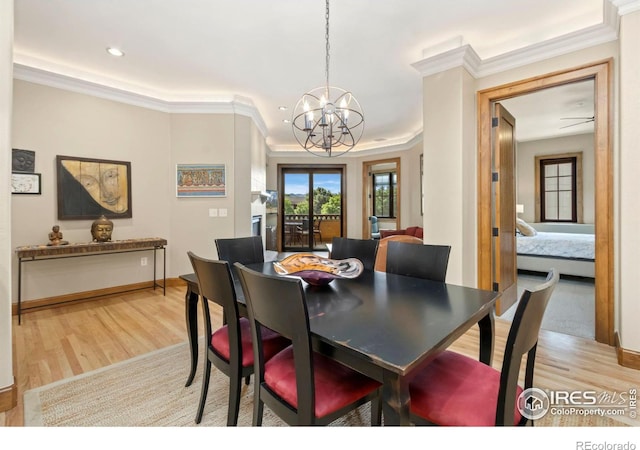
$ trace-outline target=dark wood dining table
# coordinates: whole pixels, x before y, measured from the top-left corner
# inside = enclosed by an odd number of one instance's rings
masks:
[[[365,270],[357,279],[336,279],[326,286],[313,286],[303,282],[307,302],[314,349],[382,383],[384,425],[410,425],[410,407],[409,384],[415,371],[428,363],[475,324],[479,324],[479,360],[491,365],[493,353],[494,321],[493,307],[500,293],[417,278]],[[195,374],[198,356],[197,317],[198,292],[196,278],[192,274],[180,276],[187,282],[186,315],[191,352],[191,371],[186,385],[191,383]],[[266,274],[275,274],[272,262],[247,265],[248,267]],[[244,307],[244,298],[238,281],[235,288],[240,306]]]

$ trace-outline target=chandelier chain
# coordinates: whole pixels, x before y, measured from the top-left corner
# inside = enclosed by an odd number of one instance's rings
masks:
[[[328,92],[329,86],[329,72],[330,54],[329,31],[329,0],[326,0],[326,12],[325,16],[326,20],[326,32],[325,36],[326,44],[326,66],[325,70],[326,80],[326,88]]]
[[[329,19],[330,13],[329,0],[325,0],[326,5],[325,14],[326,23],[325,30],[326,53],[325,58],[325,70],[326,84],[310,91],[302,96],[294,109],[292,120],[292,127],[295,138],[304,149],[317,156],[328,157],[340,156],[353,148],[359,141],[362,136],[364,127],[364,116],[360,105],[351,92],[335,86],[330,86],[330,26]]]

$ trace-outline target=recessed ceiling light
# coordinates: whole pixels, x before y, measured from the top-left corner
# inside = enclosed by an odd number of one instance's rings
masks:
[[[121,57],[124,56],[124,52],[117,48],[111,47],[106,48],[107,52],[113,56]]]
[[[279,106],[278,109],[282,111],[286,111],[288,109],[287,106]]]
[[[283,122],[286,123],[290,123],[290,120],[288,119],[283,119]]]

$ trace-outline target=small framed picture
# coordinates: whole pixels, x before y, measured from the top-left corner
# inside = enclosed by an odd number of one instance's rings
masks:
[[[12,172],[19,172],[34,173],[35,167],[35,151],[28,150],[22,149],[12,149]]]
[[[226,197],[226,169],[224,164],[178,164],[176,171],[176,193],[177,197],[189,197],[193,198],[202,197]]]
[[[12,194],[41,194],[41,173],[25,173],[13,172],[11,179],[11,190]]]

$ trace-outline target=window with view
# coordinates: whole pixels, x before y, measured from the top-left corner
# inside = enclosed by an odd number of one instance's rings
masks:
[[[373,173],[372,179],[374,196],[373,205],[374,215],[380,218],[395,218],[397,214],[397,175],[395,171],[389,172],[381,172]]]
[[[577,222],[577,173],[576,168],[577,164],[576,157],[569,157],[565,158],[549,158],[540,160],[540,185],[541,189],[540,196],[540,209],[541,221],[545,222]]]

